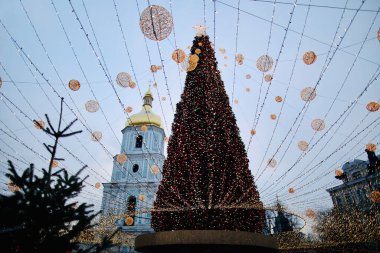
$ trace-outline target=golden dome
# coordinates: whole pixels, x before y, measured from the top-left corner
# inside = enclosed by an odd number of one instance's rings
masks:
[[[150,87],[147,92],[145,94],[143,99],[144,103],[142,109],[139,113],[132,115],[128,120],[127,118],[126,126],[131,126],[136,125],[134,126],[150,125],[154,125],[158,127],[161,127],[161,117],[152,112],[152,104],[153,98],[151,90],[150,91]]]

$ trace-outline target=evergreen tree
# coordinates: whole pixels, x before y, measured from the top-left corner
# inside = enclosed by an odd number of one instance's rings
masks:
[[[66,169],[52,170],[54,162],[64,160],[63,158],[57,158],[56,155],[59,139],[64,137],[68,137],[81,132],[81,131],[66,133],[76,120],[72,121],[68,126],[61,130],[62,113],[62,99],[61,104],[61,111],[57,130],[54,129],[47,115],[46,116],[49,126],[45,130],[39,122],[35,121],[35,124],[41,128],[46,133],[54,138],[54,145],[48,145],[44,144],[51,155],[48,169],[42,169],[42,175],[36,175],[33,163],[21,174],[18,173],[10,160],[9,163],[9,172],[5,175],[10,178],[11,186],[15,191],[13,194],[7,195],[0,194],[0,243],[2,252],[67,252],[77,247],[78,243],[74,240],[82,231],[93,227],[92,220],[97,214],[90,208],[93,206],[85,203],[79,205],[72,199],[78,196],[84,186],[83,183],[87,177],[83,178],[78,177],[84,169],[84,167],[71,176]],[[100,245],[94,245],[86,251],[94,250],[98,251],[109,246],[111,237],[105,237]]]
[[[226,91],[218,69],[214,51],[207,35],[202,34],[195,37],[191,51],[189,69],[197,68],[187,73],[184,91],[177,106],[172,127],[172,134],[168,146],[168,156],[163,167],[163,178],[159,187],[152,215],[152,227],[157,231],[201,229],[199,230],[235,230],[261,232],[264,226],[264,212],[262,203],[249,168],[249,162]]]
[[[275,218],[275,222],[273,230],[274,230],[274,233],[278,234],[284,232],[288,232],[293,231],[293,228],[288,217],[286,217],[283,206],[282,206],[278,200],[277,199],[276,212],[277,210],[277,215]]]

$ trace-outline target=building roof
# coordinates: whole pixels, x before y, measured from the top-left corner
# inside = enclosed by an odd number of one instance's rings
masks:
[[[136,126],[149,125],[153,125],[159,127],[161,127],[161,118],[157,114],[153,113],[152,109],[152,105],[153,97],[150,87],[147,92],[145,94],[143,99],[144,103],[140,112],[133,115],[127,120],[126,125],[127,126]]]

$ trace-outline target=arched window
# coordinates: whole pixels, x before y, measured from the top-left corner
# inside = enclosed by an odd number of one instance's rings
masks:
[[[128,199],[127,206],[127,215],[133,218],[133,223],[129,226],[134,226],[135,224],[135,218],[136,202],[136,197],[132,196],[131,195]]]
[[[138,148],[142,148],[143,137],[140,135],[139,134],[136,138],[136,143],[135,147]]]
[[[132,168],[132,171],[136,173],[139,169],[139,165],[138,164],[134,164]]]

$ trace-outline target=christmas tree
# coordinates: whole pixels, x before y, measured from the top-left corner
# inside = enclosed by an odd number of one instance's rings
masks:
[[[61,138],[68,137],[80,133],[81,131],[66,133],[76,120],[72,121],[67,127],[61,130],[62,114],[62,100],[58,128],[55,130],[46,114],[49,127],[45,128],[41,121],[35,121],[35,125],[54,139],[54,145],[48,145],[44,144],[51,156],[48,169],[42,169],[39,176],[32,164],[20,174],[16,170],[13,163],[9,160],[9,171],[6,175],[10,180],[8,187],[13,193],[9,195],[0,194],[0,239],[2,252],[60,252],[65,253],[75,249],[79,252],[98,252],[111,246],[111,240],[117,231],[109,236],[103,237],[101,243],[90,246],[85,250],[78,249],[79,242],[75,240],[81,233],[93,227],[92,221],[98,215],[92,209],[93,205],[84,203],[78,204],[75,199],[80,193],[84,186],[84,181],[87,177],[81,179],[80,174],[85,168],[80,169],[74,174],[70,175],[66,169],[53,169],[62,158],[56,158],[58,145]]]
[[[265,214],[253,178],[249,169],[249,162],[244,145],[241,139],[234,114],[231,107],[218,69],[214,51],[208,37],[201,28],[194,40],[189,59],[184,91],[177,106],[172,127],[172,134],[168,146],[168,156],[163,167],[163,178],[159,187],[152,215],[152,226],[155,231],[186,230],[235,230],[255,232],[262,232]]]

